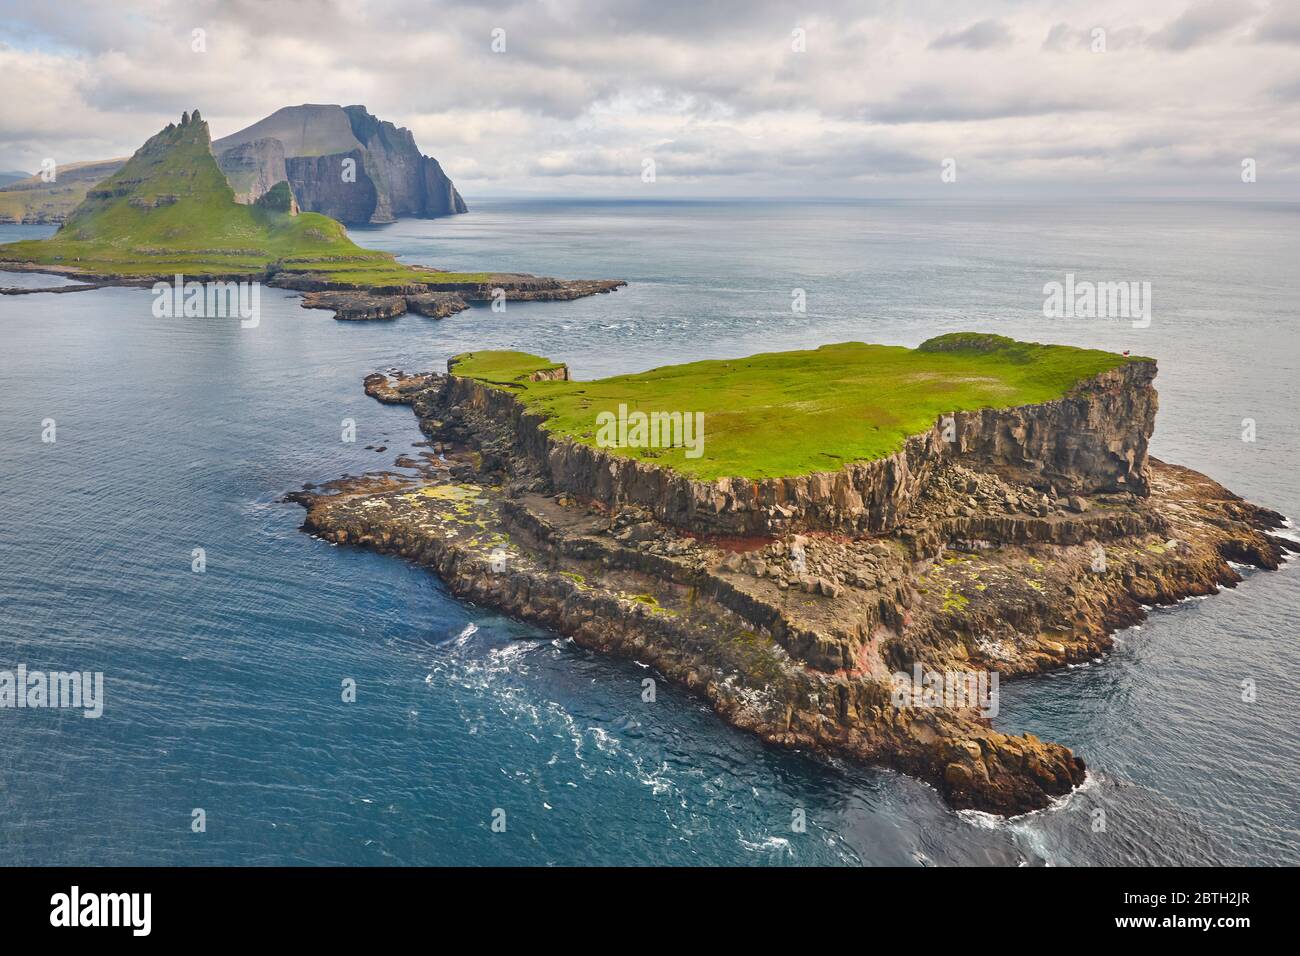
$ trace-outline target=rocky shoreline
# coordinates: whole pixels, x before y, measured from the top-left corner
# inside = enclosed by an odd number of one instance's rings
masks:
[[[314,276],[296,276],[290,285],[287,280],[273,280],[270,284],[305,291],[302,304],[304,308],[333,309],[336,319],[347,321],[368,321],[392,319],[411,312],[428,317],[441,319],[468,309],[475,302],[490,303],[499,296],[507,301],[564,301],[611,292],[627,284],[621,280],[563,280],[519,274],[493,276],[486,282],[419,283],[409,286],[374,289],[361,289]]]
[[[482,281],[414,282],[398,286],[365,286],[354,282],[333,280],[326,273],[271,271],[248,273],[185,275],[186,281],[222,282],[261,281],[269,287],[303,292],[303,308],[331,310],[340,321],[371,321],[397,318],[410,312],[440,320],[470,308],[473,303],[491,302],[500,297],[507,301],[565,301],[612,292],[628,284],[623,280],[566,280],[522,274],[492,274]],[[150,288],[159,282],[174,283],[175,274],[139,274],[97,273],[70,266],[0,260],[0,271],[28,272],[86,280],[76,285],[34,288],[1,287],[0,294],[15,295],[85,291],[108,287]]]
[[[928,697],[899,674],[1019,677],[1094,659],[1113,646],[1113,632],[1143,620],[1147,608],[1235,586],[1241,579],[1232,563],[1274,570],[1296,546],[1277,534],[1283,516],[1244,501],[1204,475],[1146,457],[1155,408],[1154,363],[1135,363],[1134,370],[1084,383],[1060,402],[968,415],[951,443],[921,436],[884,470],[808,476],[802,485],[736,492],[735,482],[714,482],[711,494],[662,497],[637,467],[610,475],[610,465],[569,467],[579,453],[529,420],[507,392],[455,374],[369,375],[364,389],[380,402],[410,405],[434,447],[417,476],[389,474],[344,480],[289,496],[307,507],[304,529],[332,542],[398,554],[435,570],[454,594],[570,636],[579,645],[635,659],[706,698],[722,718],[775,744],[831,753],[900,770],[932,783],[951,805],[1010,816],[1042,808],[1084,782],[1085,762],[1060,744],[998,732],[981,702]]]

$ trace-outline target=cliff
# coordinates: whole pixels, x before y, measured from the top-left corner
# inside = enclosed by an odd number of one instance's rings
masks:
[[[55,234],[46,240],[30,240],[0,246],[0,258],[7,266],[79,276],[109,283],[142,285],[171,280],[180,272],[188,278],[241,276],[261,279],[286,259],[299,268],[346,265],[417,278],[416,271],[396,263],[390,255],[356,247],[340,224],[316,213],[297,215],[290,190],[283,181],[262,196],[266,200],[253,205],[237,203],[233,190],[212,156],[208,125],[196,109],[151,137],[111,175],[93,186]]]
[[[283,108],[253,125],[211,143],[212,150],[239,203],[251,204],[281,181],[288,181],[301,208],[350,224],[384,223],[403,217],[433,217],[467,212],[465,203],[436,159],[421,154],[410,131],[378,119],[362,106],[306,105]],[[0,222],[62,223],[83,200],[88,191],[118,170],[125,159],[69,164],[58,168],[56,182],[46,183],[37,175],[0,185]],[[354,162],[355,176],[344,177],[344,159]]]
[[[0,244],[0,261],[6,270],[48,273],[87,280],[63,291],[86,290],[108,285],[148,287],[183,274],[187,281],[245,279],[305,292],[304,307],[334,309],[337,319],[392,319],[410,311],[441,319],[480,301],[558,301],[608,292],[625,285],[621,280],[565,280],[522,274],[486,272],[457,273],[398,262],[394,254],[357,247],[339,222],[317,212],[303,211],[290,185],[277,164],[282,152],[280,141],[263,137],[224,151],[228,161],[239,157],[240,196],[214,158],[208,125],[197,110],[159,132],[105,178],[86,185],[81,200],[51,238]],[[300,128],[296,145],[320,145],[321,139],[304,139],[315,130],[309,123]],[[39,293],[38,287],[0,289],[6,295]]]
[[[302,210],[320,212],[346,224],[371,224],[389,222],[401,217],[432,217],[467,212],[465,204],[437,161],[421,154],[410,131],[379,119],[360,106],[306,105],[282,109],[254,125],[213,143],[218,162],[237,190],[251,201],[280,179],[287,179]]]
[[[416,473],[371,475],[294,495],[308,508],[305,529],[330,541],[399,554],[435,570],[454,594],[564,633],[583,646],[635,659],[704,697],[723,718],[777,745],[827,752],[899,769],[931,782],[952,806],[1010,815],[1044,807],[1084,782],[1084,761],[1061,745],[996,729],[997,682],[1097,658],[1111,647],[1113,630],[1141,621],[1147,607],[1234,586],[1242,579],[1231,563],[1277,568],[1291,543],[1269,533],[1283,524],[1281,516],[1243,501],[1202,475],[1146,457],[1154,399],[1152,361],[1125,363],[1094,375],[1051,402],[968,412],[969,441],[938,444],[922,435],[912,444],[907,469],[869,477],[891,505],[877,509],[836,500],[836,491],[870,476],[857,474],[843,486],[810,477],[792,520],[846,522],[857,530],[711,534],[669,523],[637,502],[639,470],[610,476],[619,491],[606,498],[557,487],[571,472],[551,461],[568,446],[548,447],[518,400],[521,374],[545,395],[575,387],[563,365],[528,368],[516,352],[497,363],[491,384],[460,373],[473,363],[454,363],[448,375],[370,375],[365,390],[381,402],[410,404],[433,447]],[[708,524],[721,515],[762,513],[708,509]],[[674,505],[671,516],[698,517]]]
[[[725,477],[707,481],[574,438],[555,428],[546,413],[520,400],[518,390],[499,388],[459,373],[454,359],[448,384],[451,403],[478,435],[497,433],[515,444],[555,488],[614,507],[633,504],[648,509],[658,520],[694,532],[752,535],[814,530],[847,533],[892,531],[907,514],[935,467],[950,460],[994,471],[1057,496],[1101,491],[1146,493],[1147,446],[1157,410],[1154,362],[1134,359],[1072,385],[1062,398],[1032,405],[959,411],[937,417],[927,429],[908,436],[900,449],[868,461],[853,461],[838,469],[777,478]],[[917,352],[940,350],[926,342]]]

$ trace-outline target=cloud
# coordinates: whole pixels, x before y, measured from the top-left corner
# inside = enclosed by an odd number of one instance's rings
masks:
[[[1294,2],[1146,0],[1141,5],[1107,4],[1100,18],[1095,0],[812,0],[795,8],[780,0],[546,0],[444,0],[435,11],[419,0],[126,0],[110,6],[88,0],[2,0],[0,75],[23,95],[0,98],[0,168],[36,168],[45,156],[68,162],[127,154],[181,111],[198,107],[220,137],[287,105],[307,102],[357,104],[412,130],[423,151],[437,157],[471,202],[486,193],[642,194],[641,160],[656,159],[658,195],[879,195],[938,190],[941,160],[957,159],[962,189],[1213,189],[1222,179],[1224,155],[1259,156],[1274,183],[1296,183],[1300,120],[1294,48],[1300,29]],[[1094,29],[1105,29],[1106,53],[1091,52]],[[205,51],[192,50],[193,30],[205,30]],[[490,39],[504,29],[505,51],[494,52]]]
[[[984,50],[1010,46],[1013,41],[1012,35],[1005,25],[994,19],[984,19],[958,31],[946,31],[929,44],[929,48],[937,50],[957,48],[963,48],[971,50]]]
[[[1291,0],[1276,0],[1256,28],[1254,35],[1257,42],[1300,45],[1300,7]]]
[[[1137,26],[1113,27],[1099,25],[1088,28],[1073,29],[1069,24],[1063,22],[1052,25],[1041,48],[1045,51],[1061,53],[1085,50],[1097,53],[1118,51],[1142,45],[1147,42],[1148,34],[1143,28]]]
[[[1151,37],[1151,44],[1177,51],[1183,51],[1200,46],[1242,24],[1258,13],[1257,8],[1246,0],[1202,0],[1189,6],[1184,13]]]

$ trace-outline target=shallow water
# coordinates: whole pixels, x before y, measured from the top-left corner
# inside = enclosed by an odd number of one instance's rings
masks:
[[[579,378],[681,361],[854,339],[912,345],[936,333],[969,328],[1153,355],[1161,362],[1156,455],[1203,470],[1252,500],[1297,516],[1296,333],[1300,214],[1294,206],[1211,204],[1092,204],[476,203],[471,215],[354,232],[358,242],[450,269],[509,269],[564,276],[628,278],[627,290],[571,303],[511,303],[503,315],[479,307],[443,322],[412,316],[381,324],[339,323],[282,292],[262,290],[262,321],[154,319],[147,290],[0,297],[3,381],[0,665],[105,671],[107,707],[98,721],[67,711],[0,711],[0,863],[670,863],[841,864],[1300,863],[1300,729],[1297,725],[1297,569],[1251,574],[1238,590],[1155,613],[1102,663],[1003,686],[999,726],[1067,743],[1090,763],[1090,783],[1059,809],[1007,822],[948,811],[929,787],[899,775],[771,749],[721,723],[699,701],[661,682],[656,704],[640,702],[642,667],[589,654],[563,639],[449,598],[434,576],[394,558],[328,546],[297,531],[302,511],[277,499],[302,484],[383,467],[421,438],[408,411],[367,400],[359,380],[375,368],[438,369],[449,355],[476,347],[522,348],[569,362]],[[1154,320],[1145,330],[1117,320],[1044,319],[1042,286],[1070,271],[1085,279],[1152,281]],[[46,227],[0,227],[0,241],[46,234]],[[808,314],[789,311],[793,288],[807,290]],[[357,703],[340,702],[343,679],[357,680]],[[207,572],[190,572],[194,547],[206,549]],[[57,421],[57,442],[39,441],[44,418]],[[357,442],[340,441],[342,419],[357,421]],[[206,810],[207,833],[191,833],[193,809]],[[791,832],[793,810],[806,811],[808,833]],[[1256,419],[1257,442],[1240,440],[1245,417]],[[495,808],[506,810],[506,833],[490,831]],[[1241,702],[1244,679],[1256,681],[1258,700]]]

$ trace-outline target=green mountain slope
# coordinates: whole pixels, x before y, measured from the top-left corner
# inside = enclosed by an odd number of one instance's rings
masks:
[[[196,111],[152,137],[114,174],[87,192],[86,197],[52,238],[43,241],[16,243],[0,248],[0,257],[74,266],[87,271],[130,274],[164,272],[255,273],[284,258],[315,259],[347,258],[372,266],[393,265],[390,256],[357,248],[339,223],[318,214],[291,215],[286,211],[238,204],[211,151],[208,127]]]
[[[252,205],[237,204],[232,189],[213,156],[208,125],[196,111],[152,137],[112,175],[90,190],[52,238],[0,245],[0,269],[6,261],[83,275],[146,278],[237,276],[269,278],[271,274],[308,273],[324,276],[332,283],[365,287],[400,287],[427,282],[488,281],[488,273],[451,273],[400,264],[392,254],[360,248],[350,240],[343,225],[321,213],[294,213],[288,184],[280,183],[270,192],[268,201]]]

